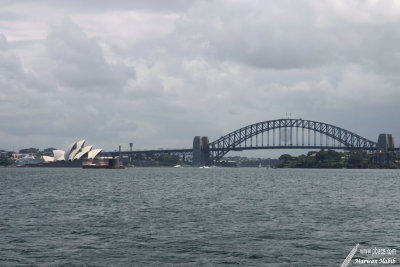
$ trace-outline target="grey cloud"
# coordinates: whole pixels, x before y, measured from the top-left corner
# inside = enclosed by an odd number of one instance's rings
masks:
[[[0,51],[0,68],[3,73],[7,73],[9,78],[13,78],[16,79],[21,74],[22,70],[21,62],[20,61],[18,57],[12,54],[8,53],[1,53]]]
[[[0,33],[0,48],[1,50],[5,50],[7,47],[7,42],[8,44],[6,37],[5,38],[4,34]]]
[[[99,45],[95,40],[88,38],[86,34],[76,25],[69,20],[63,20],[62,24],[54,27],[48,37],[46,44],[50,57],[55,63],[55,68],[54,73],[60,83],[65,86],[73,90],[74,89],[82,88],[88,90],[96,90],[100,89],[104,91],[110,90],[117,91],[122,90],[126,82],[130,79],[135,79],[136,75],[135,68],[126,66],[122,63],[114,64],[110,64],[105,59],[102,50]]]
[[[184,11],[190,8],[196,1],[176,0],[161,1],[157,0],[137,0],[133,1],[127,0],[116,0],[112,1],[102,0],[91,0],[81,1],[77,0],[63,1],[39,0],[35,1],[35,5],[40,5],[55,8],[68,9],[78,13],[83,12],[106,12],[133,9],[156,11],[161,12]],[[31,4],[31,1],[27,0],[21,0],[18,4]],[[15,4],[14,1],[5,1],[4,5],[5,4]]]
[[[323,121],[352,130],[373,139],[381,131],[390,131],[396,136],[400,136],[400,129],[396,121],[399,93],[399,54],[398,12],[375,2],[349,1],[339,6],[333,1],[183,1],[152,1],[116,2],[90,1],[81,2],[71,1],[39,1],[38,6],[55,15],[47,15],[35,9],[45,19],[19,11],[24,7],[32,5],[25,2],[13,3],[17,15],[33,28],[52,24],[56,16],[68,16],[67,20],[50,28],[46,39],[30,44],[25,40],[9,42],[0,34],[0,85],[1,137],[38,143],[46,145],[46,138],[54,143],[81,138],[86,138],[106,149],[116,148],[119,142],[134,142],[136,148],[189,147],[194,135],[207,135],[212,139],[254,122],[283,117],[290,112],[293,116]],[[21,27],[11,28],[9,36],[20,37]],[[99,27],[101,18],[107,17],[107,27]],[[142,25],[136,28],[134,22],[139,21]],[[115,21],[120,13],[124,19]],[[11,92],[24,94],[22,98]],[[17,112],[8,111],[17,106]],[[118,27],[127,27],[120,32]]]
[[[18,20],[23,18],[15,12],[4,11],[0,11],[0,21],[16,21]],[[13,0],[12,2],[11,0],[9,4],[12,4]]]
[[[102,102],[107,100],[107,91],[94,95],[83,92],[73,93],[70,88],[66,91],[54,84],[49,84],[47,80],[54,74],[57,80],[66,81],[65,84],[73,84],[68,80],[57,79],[57,70],[47,69],[47,76],[42,76],[43,80],[38,79],[37,75],[43,75],[44,71],[38,72],[25,70],[20,58],[14,52],[1,49],[0,54],[0,131],[0,135],[8,136],[10,140],[19,140],[19,146],[29,146],[31,142],[35,142],[39,145],[46,147],[46,136],[53,136],[53,140],[57,140],[73,138],[84,138],[94,133],[98,136],[106,138],[114,134],[115,128],[122,129],[121,125],[128,125],[131,130],[135,129],[134,123],[127,124],[127,120],[116,120],[114,115],[109,109],[119,110],[113,103],[109,104]],[[95,65],[108,66],[102,57],[95,58],[101,53],[97,52],[87,58],[82,59],[88,64],[80,64],[79,57],[73,58],[69,62],[67,57],[58,63],[63,66],[77,64],[87,76],[92,72],[91,67],[94,66],[95,74],[105,76],[106,74],[99,73]],[[123,86],[127,79],[136,77],[134,70],[122,64],[116,64],[109,68],[115,74],[116,83],[103,84],[100,86],[115,86],[108,88],[112,94],[116,94],[116,90],[120,90],[119,86]],[[87,88],[96,87],[98,82],[97,78],[93,83],[82,83]],[[8,46],[6,38],[2,38],[2,47]],[[113,122],[104,126],[104,121]],[[76,85],[73,86],[72,90],[76,90]],[[62,71],[64,75],[69,73]],[[65,48],[70,48],[71,44]],[[82,57],[87,56],[82,53]]]
[[[8,50],[8,41],[4,34],[0,34],[0,69],[2,74],[3,74],[0,78],[4,78],[7,77],[11,78],[16,79],[21,75],[22,71],[22,65],[20,59],[13,53],[9,51]]]
[[[334,10],[329,10],[332,5],[329,1],[318,4],[322,6],[319,13],[314,12],[314,1],[280,1],[278,2],[261,2],[255,7],[247,6],[242,3],[219,2],[212,4],[202,3],[198,9],[193,9],[177,23],[178,32],[189,42],[193,42],[192,47],[199,47],[199,43],[206,44],[203,49],[204,53],[222,60],[235,61],[255,67],[276,69],[309,68],[335,63],[352,61],[357,62],[371,60],[379,64],[379,52],[385,55],[392,55],[398,52],[397,46],[399,34],[396,29],[397,21],[380,24],[347,20],[340,20]],[[330,22],[320,26],[319,19],[324,16],[326,20]],[[198,37],[191,39],[187,36]]]

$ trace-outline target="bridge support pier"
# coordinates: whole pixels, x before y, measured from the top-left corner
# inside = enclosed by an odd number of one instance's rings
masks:
[[[209,150],[209,138],[204,136],[203,137],[197,136],[195,136],[193,142],[193,165],[198,166],[207,166],[211,165],[211,162]]]

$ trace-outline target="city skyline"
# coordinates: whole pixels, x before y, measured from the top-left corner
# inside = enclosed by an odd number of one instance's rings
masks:
[[[134,149],[177,148],[191,147],[194,136],[207,136],[212,140],[244,126],[263,121],[283,118],[288,116],[326,122],[349,130],[376,142],[380,133],[392,134],[396,141],[400,136],[400,126],[397,119],[400,95],[398,74],[400,51],[398,47],[400,19],[400,3],[393,1],[278,1],[134,1],[84,1],[60,1],[54,2],[40,0],[33,3],[28,1],[0,1],[0,149],[16,150],[33,146],[41,148],[54,147],[62,149],[75,140],[84,138],[110,152],[122,145],[128,150],[130,141],[134,143]]]

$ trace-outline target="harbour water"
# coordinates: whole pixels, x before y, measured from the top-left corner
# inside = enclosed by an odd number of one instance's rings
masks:
[[[70,168],[0,168],[0,266],[248,266],[339,266],[357,243],[360,248],[383,248],[400,250],[400,170],[355,170],[235,168],[130,168],[122,170],[101,170]],[[365,259],[380,257],[357,253],[354,258]],[[400,259],[395,255],[396,263],[388,266],[397,266]]]

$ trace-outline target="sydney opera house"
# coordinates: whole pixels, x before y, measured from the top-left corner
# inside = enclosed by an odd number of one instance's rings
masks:
[[[65,162],[86,159],[94,159],[103,150],[101,149],[93,149],[93,145],[91,145],[85,146],[85,140],[81,140],[71,144],[65,151],[61,150],[53,150],[53,157],[49,156],[43,156],[43,160],[46,162]]]

